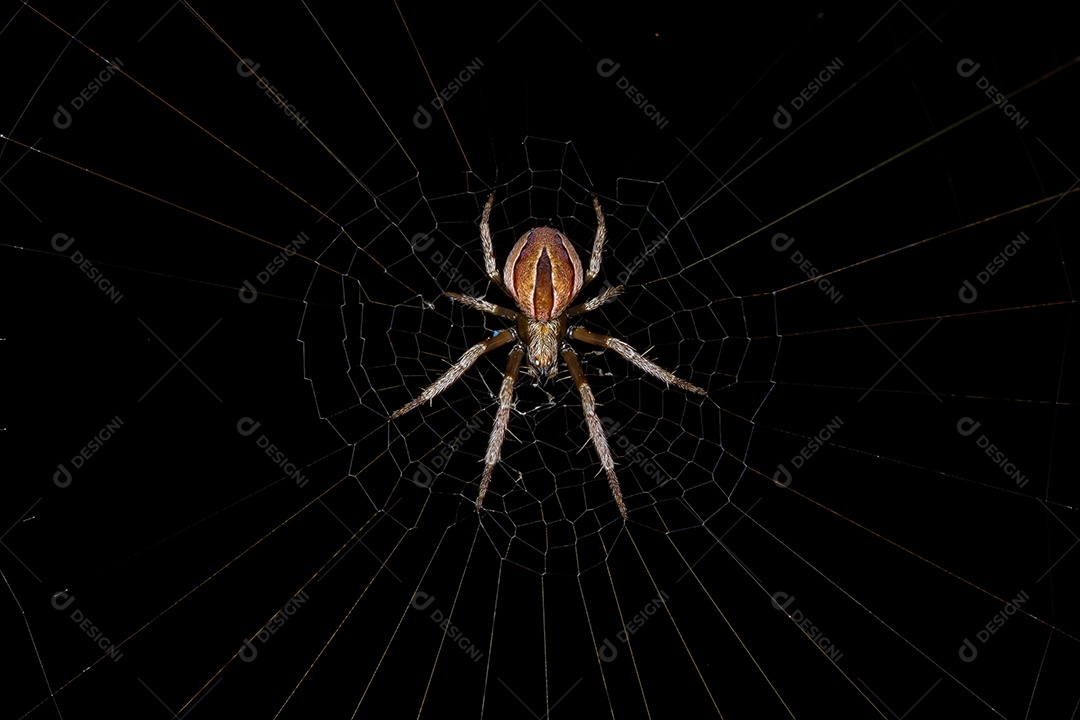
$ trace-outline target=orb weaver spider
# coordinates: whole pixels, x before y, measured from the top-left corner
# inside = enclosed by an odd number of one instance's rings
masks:
[[[615,464],[600,420],[596,413],[596,401],[580,362],[568,338],[615,351],[626,360],[669,385],[704,396],[706,391],[652,362],[623,340],[589,331],[569,321],[613,301],[624,290],[623,286],[609,287],[590,300],[571,307],[571,302],[600,272],[607,225],[598,199],[593,196],[597,225],[588,269],[584,273],[578,254],[565,234],[551,227],[537,227],[523,234],[511,251],[500,277],[489,225],[495,194],[491,193],[485,205],[479,227],[486,273],[491,281],[516,303],[516,312],[480,298],[449,292],[443,294],[467,306],[515,323],[469,348],[447,371],[412,400],[390,415],[391,422],[449,389],[482,355],[513,342],[498,398],[499,405],[486,453],[475,507],[479,513],[499,459],[510,416],[515,386],[523,357],[529,362],[525,370],[543,382],[556,376],[559,355],[566,364],[578,392],[591,439],[607,477],[608,483],[624,522],[629,514],[615,472]]]

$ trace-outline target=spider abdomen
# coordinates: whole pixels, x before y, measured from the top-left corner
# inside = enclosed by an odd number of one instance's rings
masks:
[[[545,323],[562,314],[579,293],[584,283],[581,262],[569,239],[559,231],[549,227],[540,227],[529,231],[520,238],[509,255],[503,273],[505,286],[522,312],[538,322]]]

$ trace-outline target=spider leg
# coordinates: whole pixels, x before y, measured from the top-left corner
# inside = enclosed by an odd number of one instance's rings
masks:
[[[597,226],[589,267],[584,278],[584,284],[590,283],[599,273],[601,269],[602,252],[606,237],[606,225],[603,213],[597,197],[593,194],[593,203],[597,219]]]
[[[502,307],[483,299],[451,292],[443,292],[444,295],[471,308],[476,309],[489,314],[505,318],[511,320],[517,320],[518,313],[512,310]]]
[[[627,520],[628,514],[619,483],[616,477],[615,466],[602,424],[596,413],[596,402],[576,353],[568,344],[564,344],[561,354],[569,369],[576,387],[580,395],[584,414],[591,438],[607,476],[608,483],[623,520]]]
[[[486,202],[483,212],[480,227],[480,232],[485,265],[485,271],[490,280],[498,287],[507,292],[498,269],[490,229],[490,217],[495,195],[493,191]]]
[[[687,391],[702,395],[707,395],[705,390],[679,378],[669,371],[649,360],[627,343],[619,339],[609,336],[590,332],[580,327],[575,327],[569,332],[572,338],[594,345],[613,350],[627,360],[641,369],[670,385],[674,385]]]
[[[490,351],[502,346],[516,338],[515,332],[510,329],[505,329],[491,337],[469,348],[458,361],[433,383],[424,389],[421,394],[411,401],[391,414],[389,419],[393,420],[431,400],[449,387],[461,377],[481,356]]]
[[[485,465],[476,502],[477,513],[481,510],[482,503],[490,484],[494,469],[498,462],[502,445],[504,440],[508,424],[515,386],[521,361],[524,355],[524,348],[520,342],[515,345],[510,354],[499,395],[499,406],[485,457]]]
[[[585,302],[570,308],[567,312],[567,317],[574,317],[592,311],[613,300],[624,291],[624,286],[609,287],[595,297]]]

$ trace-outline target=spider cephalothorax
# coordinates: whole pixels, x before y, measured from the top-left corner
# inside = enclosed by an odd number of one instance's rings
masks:
[[[495,196],[492,192],[485,205],[480,226],[486,275],[517,304],[517,312],[479,298],[453,293],[444,294],[470,307],[516,322],[514,327],[505,329],[471,347],[450,369],[411,401],[390,415],[391,421],[431,400],[461,377],[482,355],[503,345],[514,342],[499,395],[499,407],[488,446],[476,506],[480,510],[503,444],[513,401],[513,390],[523,357],[528,362],[527,369],[543,381],[556,376],[559,355],[565,361],[579,393],[587,426],[623,520],[627,519],[627,510],[614,469],[614,461],[596,410],[596,402],[576,353],[567,340],[571,338],[612,350],[645,371],[669,384],[704,396],[706,391],[673,375],[646,358],[624,341],[569,324],[571,319],[602,306],[620,294],[624,287],[609,287],[594,298],[576,306],[570,306],[581,290],[599,274],[606,231],[605,221],[598,199],[593,198],[597,227],[588,269],[584,273],[579,256],[565,234],[550,227],[533,228],[522,236],[511,251],[500,278],[490,232],[490,216]]]

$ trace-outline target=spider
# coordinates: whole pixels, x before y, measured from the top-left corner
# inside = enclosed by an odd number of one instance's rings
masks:
[[[624,290],[623,286],[609,287],[587,302],[570,306],[582,289],[599,275],[606,232],[605,219],[598,199],[593,196],[597,225],[588,269],[584,273],[578,254],[564,233],[550,227],[537,227],[525,233],[511,250],[501,276],[498,271],[490,229],[490,216],[495,196],[492,192],[485,205],[479,227],[486,272],[491,281],[516,303],[516,312],[480,298],[449,292],[443,294],[469,307],[514,322],[514,326],[502,330],[469,348],[447,371],[411,401],[389,415],[391,421],[434,399],[462,376],[482,355],[513,342],[499,394],[499,406],[484,460],[485,464],[475,506],[479,513],[499,459],[510,416],[515,386],[523,357],[527,362],[526,372],[543,382],[556,376],[559,356],[566,364],[578,392],[591,439],[607,477],[608,483],[623,520],[627,520],[627,509],[615,471],[615,464],[600,420],[596,413],[596,401],[580,362],[568,338],[612,350],[641,369],[666,383],[703,396],[707,392],[652,362],[621,339],[592,332],[570,321],[615,299]]]

